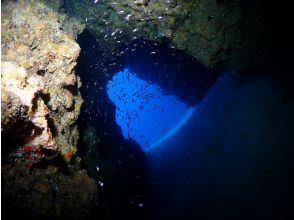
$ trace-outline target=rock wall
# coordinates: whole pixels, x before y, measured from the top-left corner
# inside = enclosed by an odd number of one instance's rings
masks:
[[[228,69],[235,72],[243,73],[254,70],[258,71],[271,69],[271,65],[269,65],[269,48],[273,48],[272,36],[273,32],[268,26],[267,14],[265,12],[270,4],[263,4],[258,1],[251,1],[235,0],[231,1],[223,0],[172,0],[168,1],[162,0],[147,0],[131,1],[127,0],[107,1],[97,1],[97,3],[91,0],[82,1],[70,0],[64,0],[64,7],[70,15],[76,17],[85,24],[87,28],[93,32],[99,40],[101,48],[104,48],[106,54],[110,53],[112,57],[120,44],[135,39],[142,37],[149,40],[163,42],[169,41],[170,46],[182,50],[191,55],[207,66],[222,69]],[[276,20],[281,19],[281,16],[277,16]]]
[[[80,158],[74,156],[77,150],[77,142],[79,135],[76,122],[79,115],[82,100],[79,90],[81,83],[74,69],[81,48],[75,41],[76,36],[85,27],[76,21],[56,12],[42,3],[35,1],[19,1],[18,3],[8,2],[2,5],[2,25],[1,96],[2,115],[1,119],[2,131],[2,157],[3,197],[8,201],[5,205],[4,214],[7,218],[13,216],[15,209],[24,214],[37,219],[41,217],[67,218],[71,217],[77,219],[90,215],[93,209],[97,210],[98,200],[98,191],[95,181],[88,177],[87,173],[79,167]],[[55,6],[59,7],[58,1],[54,1]]]

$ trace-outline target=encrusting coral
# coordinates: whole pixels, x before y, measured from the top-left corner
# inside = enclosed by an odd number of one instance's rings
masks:
[[[74,156],[77,150],[77,143],[79,134],[76,123],[80,110],[82,99],[79,90],[81,83],[74,69],[81,48],[75,41],[76,37],[85,27],[75,20],[56,12],[51,8],[37,1],[20,1],[18,2],[5,2],[2,7],[2,52],[1,69],[2,115],[1,119],[2,129],[2,154],[3,198],[7,200],[4,216],[15,215],[11,211],[15,209],[23,214],[35,216],[35,218],[51,216],[57,218],[71,217],[78,219],[88,216],[93,210],[97,210],[98,196],[98,189],[96,184],[79,165],[80,159]]]

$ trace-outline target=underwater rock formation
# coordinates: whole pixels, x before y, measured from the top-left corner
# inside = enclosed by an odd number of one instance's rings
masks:
[[[131,0],[101,1],[95,2],[90,0],[86,1],[65,0],[63,7],[70,15],[77,18],[86,25],[86,28],[92,31],[99,40],[101,48],[104,48],[105,54],[113,54],[117,50],[121,43],[125,43],[138,38],[144,38],[153,41],[164,42],[168,42],[170,47],[180,49],[193,56],[204,65],[221,69],[227,69],[236,72],[242,73],[248,71],[255,70],[262,71],[272,69],[269,64],[268,49],[273,46],[271,40],[272,31],[268,26],[267,15],[262,13],[268,5],[263,5],[253,1],[249,1],[235,0],[231,1],[221,0],[210,0],[206,1],[196,0],[180,0],[162,1],[158,0],[136,1]]]
[[[92,211],[97,208],[98,189],[95,181],[87,176],[86,172],[79,167],[80,158],[74,156],[77,150],[77,143],[79,135],[76,123],[83,102],[79,90],[81,83],[74,69],[81,48],[75,41],[76,37],[85,27],[75,20],[56,12],[39,2],[35,1],[19,1],[18,3],[8,2],[2,5],[2,54],[1,67],[2,115],[1,119],[2,129],[2,162],[3,192],[4,198],[8,201],[5,205],[7,215],[14,215],[10,211],[15,208],[21,212],[34,216],[35,218],[52,216],[56,218],[69,217],[79,218],[84,217]]]
[[[97,137],[97,132],[95,128],[89,125],[85,131],[84,130],[83,141],[84,145],[90,147],[88,148],[93,148],[97,147],[97,145],[101,142],[98,136]]]
[[[10,164],[2,168],[3,176],[4,188],[2,196],[5,198],[4,211],[4,219],[11,219],[12,217],[16,217],[20,214],[26,217],[30,217],[34,216],[34,219],[46,218],[51,217],[54,219],[76,219],[89,218],[93,217],[93,212],[99,212],[98,206],[99,198],[98,188],[97,188],[94,180],[88,176],[85,170],[81,170],[77,165],[76,169],[73,165],[70,168],[70,174],[64,174],[62,170],[56,166],[49,166],[45,169],[33,169],[30,171],[24,168],[22,169],[11,164]]]
[[[82,138],[82,145],[85,146],[84,149],[85,152],[83,157],[82,158],[86,168],[90,176],[97,180],[98,180],[102,177],[98,171],[100,171],[100,167],[96,164],[99,162],[100,164],[101,160],[101,157],[97,151],[98,147],[101,142],[97,134],[97,130],[89,124],[86,129],[83,131]]]

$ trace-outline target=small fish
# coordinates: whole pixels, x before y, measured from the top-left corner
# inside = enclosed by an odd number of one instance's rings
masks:
[[[125,18],[125,20],[129,20],[132,15],[133,14],[128,14]]]
[[[157,52],[154,51],[150,52],[150,54],[157,54],[155,53]]]
[[[133,33],[138,31],[140,29],[138,28],[134,28],[136,29],[133,29],[132,33],[133,31]]]

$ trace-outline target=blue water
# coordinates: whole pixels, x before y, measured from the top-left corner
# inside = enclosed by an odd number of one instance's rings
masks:
[[[147,151],[157,146],[163,141],[172,136],[187,120],[195,108],[190,108],[184,103],[179,100],[174,96],[170,95],[165,95],[159,86],[150,81],[146,81],[137,77],[136,74],[126,67],[124,70],[117,73],[107,84],[107,92],[110,99],[112,100],[116,107],[116,121],[122,130],[123,136],[128,139],[132,139],[139,143],[143,150]]]
[[[244,85],[239,85],[226,73],[215,84],[200,103],[187,123],[173,136],[149,152],[148,163],[150,178],[151,215],[150,219],[227,219],[293,219],[288,217],[293,211],[293,189],[293,174],[293,155],[294,138],[293,134],[294,126],[293,116],[294,108],[294,102],[292,98],[286,99],[287,93],[284,87],[279,86],[275,79],[262,77]]]

